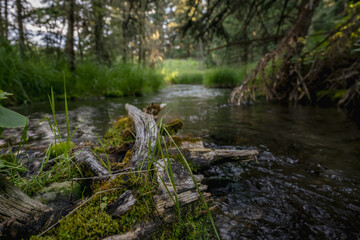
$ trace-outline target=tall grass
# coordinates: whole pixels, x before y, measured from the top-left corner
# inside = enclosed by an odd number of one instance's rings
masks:
[[[204,79],[204,85],[208,87],[228,88],[232,88],[239,84],[241,80],[239,75],[237,71],[234,69],[226,67],[221,67],[219,68],[211,69],[206,72]]]
[[[46,100],[46,96],[52,86],[55,95],[61,95],[63,92],[63,79],[65,75],[66,83],[69,87],[68,96],[74,98],[79,98],[87,96],[102,96],[111,97],[136,96],[159,90],[164,84],[164,79],[162,74],[158,70],[132,64],[116,63],[110,67],[96,62],[86,61],[77,63],[75,72],[70,71],[67,63],[64,58],[55,56],[47,56],[34,49],[32,53],[28,55],[26,59],[22,59],[19,55],[16,47],[3,42],[0,46],[0,88],[6,91],[15,94],[9,99],[12,104],[23,103],[42,100]]]
[[[225,88],[232,88],[237,86],[241,84],[256,65],[255,63],[249,63],[249,64],[236,68],[232,68],[224,66],[207,70],[204,76],[204,80],[203,84],[208,87]]]

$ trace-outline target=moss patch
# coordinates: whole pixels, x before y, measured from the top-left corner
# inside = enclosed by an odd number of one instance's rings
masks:
[[[164,124],[163,123],[162,128],[165,129],[167,130],[165,131],[162,130],[162,135],[166,136],[168,135],[167,133],[171,134],[169,135],[171,136],[176,134],[183,126],[183,122],[179,119],[176,119],[166,124]]]
[[[104,142],[106,146],[114,146],[121,147],[123,144],[131,142],[135,140],[135,137],[134,124],[131,118],[127,117],[123,117],[118,120],[114,123],[112,129],[111,127],[105,136]]]
[[[94,194],[99,193],[95,196],[87,203],[73,214],[62,219],[58,227],[51,231],[48,235],[43,238],[38,238],[34,237],[31,239],[98,239],[117,234],[123,233],[130,230],[136,224],[149,219],[152,218],[155,209],[153,201],[153,194],[149,185],[144,184],[144,177],[140,176],[128,175],[130,176],[121,175],[110,181],[104,181],[96,183],[91,186]],[[119,218],[114,218],[106,213],[106,208],[111,204],[115,202],[118,197],[128,189],[132,190],[136,195],[137,201],[133,208]]]
[[[159,229],[152,237],[152,239],[162,240],[177,239],[186,239],[190,240],[197,239],[216,239],[214,231],[208,217],[204,212],[204,207],[199,201],[185,206],[181,208],[182,217],[182,221],[178,222],[176,221],[172,223],[163,224]]]

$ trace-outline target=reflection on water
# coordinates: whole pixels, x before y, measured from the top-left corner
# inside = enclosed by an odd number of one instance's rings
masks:
[[[223,239],[239,239],[243,238],[272,239],[306,238],[321,239],[335,238],[342,239],[355,239],[360,237],[360,193],[359,189],[360,163],[360,132],[354,122],[350,120],[341,112],[336,109],[295,106],[286,107],[278,105],[257,103],[246,108],[232,107],[227,104],[229,90],[217,89],[207,89],[201,86],[178,85],[169,87],[156,94],[140,98],[127,98],[96,101],[86,101],[70,102],[70,120],[73,130],[85,115],[85,117],[74,137],[75,143],[89,138],[96,142],[96,135],[103,136],[111,124],[111,120],[125,114],[124,106],[127,102],[142,108],[150,102],[164,102],[168,104],[165,118],[182,118],[186,124],[179,134],[198,136],[202,137],[210,147],[226,146],[236,148],[254,148],[259,150],[259,163],[228,163],[211,168],[204,173],[211,192],[220,205],[219,209],[215,212],[215,219]],[[51,116],[47,102],[26,107],[18,107],[16,110],[28,116],[31,124],[29,129],[30,143],[36,145],[49,143],[53,137],[46,123],[36,124],[45,116]],[[65,130],[65,118],[62,103],[58,103],[58,119],[61,129]],[[6,136],[16,142],[19,130],[5,131]]]

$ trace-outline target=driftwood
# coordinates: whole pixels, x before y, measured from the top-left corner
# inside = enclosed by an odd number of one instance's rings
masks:
[[[132,208],[136,202],[136,199],[133,193],[129,190],[128,190],[120,196],[113,205],[109,206],[107,209],[107,213],[110,215],[115,217],[123,214]]]
[[[109,175],[109,174],[108,170],[99,163],[97,158],[95,157],[90,148],[84,148],[80,150],[76,152],[75,151],[74,158],[75,162],[78,163],[82,164],[83,166],[84,167],[92,172],[97,176],[102,176]]]
[[[240,150],[220,149],[198,148],[196,149],[184,149],[183,153],[188,161],[198,166],[203,169],[208,168],[214,165],[226,162],[233,161],[247,161],[256,160],[256,156],[259,152],[256,150]]]
[[[53,219],[52,215],[53,209],[36,200],[32,199],[12,184],[0,174],[0,239],[18,239],[27,237],[38,232]]]
[[[129,115],[132,119],[134,123],[136,132],[136,138],[132,153],[132,156],[130,160],[130,164],[132,168],[139,169],[146,169],[148,160],[151,156],[155,147],[158,133],[158,128],[154,120],[153,116],[143,112],[134,106],[126,103],[125,107]],[[150,156],[149,153],[149,146],[150,148]]]

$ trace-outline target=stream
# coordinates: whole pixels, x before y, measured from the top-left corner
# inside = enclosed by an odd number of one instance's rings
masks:
[[[117,99],[69,101],[69,110],[71,133],[80,122],[72,141],[76,143],[85,140],[98,141],[96,136],[103,137],[113,120],[125,114],[124,103],[130,103],[142,108],[151,102],[167,104],[164,118],[168,119],[181,118],[184,122],[184,127],[178,134],[202,137],[208,148],[259,149],[258,162],[240,162],[226,163],[210,168],[203,173],[210,192],[219,206],[213,213],[215,222],[222,239],[360,239],[360,130],[358,125],[341,111],[335,108],[321,108],[306,106],[286,106],[264,103],[256,103],[245,108],[229,106],[227,102],[231,90],[221,89],[208,89],[199,85],[172,85],[155,94],[137,98],[132,97]],[[39,123],[45,116],[52,117],[49,103],[36,103],[31,105],[17,107],[13,109],[29,117],[30,123],[28,131],[30,149],[38,149],[49,144],[54,138],[46,121]],[[4,130],[5,139],[0,139],[0,145],[6,146],[8,141],[17,143],[21,134],[19,129]],[[57,101],[57,118],[61,132],[66,133],[66,121],[63,103]]]

